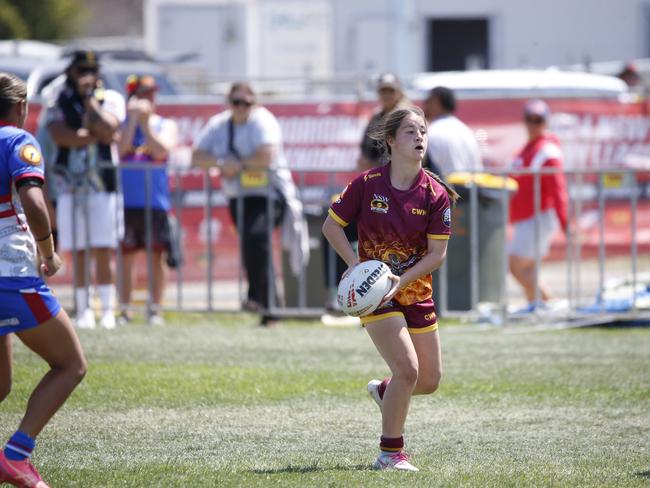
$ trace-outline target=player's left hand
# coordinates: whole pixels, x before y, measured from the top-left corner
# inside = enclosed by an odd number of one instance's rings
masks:
[[[63,263],[61,259],[56,252],[50,257],[48,258],[43,257],[41,267],[42,272],[47,276],[53,276],[61,267]]]
[[[397,293],[400,289],[401,282],[400,277],[396,275],[391,273],[388,277],[393,283],[392,287],[384,297],[381,302],[379,306],[380,307],[390,301]]]

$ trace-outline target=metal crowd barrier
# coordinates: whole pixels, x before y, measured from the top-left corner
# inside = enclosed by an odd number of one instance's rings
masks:
[[[313,212],[305,212],[310,234],[311,259],[322,263],[312,262],[303,268],[297,277],[287,276],[288,271],[273,268],[278,264],[276,245],[279,231],[273,227],[275,209],[271,198],[267,198],[267,232],[271,253],[268,270],[269,276],[275,276],[274,285],[285,299],[288,285],[292,281],[294,288],[293,305],[275,301],[275,291],[272,285],[267,288],[269,307],[267,312],[279,316],[318,316],[332,300],[332,285],[337,279],[335,252],[329,247],[322,249],[320,229],[332,196],[343,188],[332,171],[293,171],[294,178],[304,208]],[[466,186],[468,198],[461,203],[469,211],[468,228],[469,252],[465,257],[469,264],[469,277],[462,283],[448,261],[433,276],[438,288],[436,297],[439,314],[505,325],[517,320],[511,315],[513,285],[508,283],[508,252],[505,243],[499,251],[497,277],[493,284],[501,290],[497,299],[490,302],[487,314],[481,285],[481,255],[482,237],[479,232],[481,223],[480,210],[485,189],[470,177]],[[638,218],[639,178],[641,171],[624,168],[565,170],[569,192],[569,213],[573,222],[579,222],[584,216],[584,205],[594,200],[585,193],[585,181],[592,179],[591,188],[595,188],[596,216],[598,223],[597,283],[595,300],[605,289],[607,254],[604,225],[607,200],[605,178],[614,173],[627,183],[621,191],[628,197],[630,217],[629,273],[633,294],[639,282]],[[205,247],[206,261],[204,281],[196,283],[186,280],[184,270],[188,260],[175,271],[175,300],[169,300],[170,292],[163,304],[165,310],[188,311],[239,311],[244,300],[245,281],[243,266],[241,232],[237,231],[237,256],[236,299],[227,302],[215,300],[214,287],[222,297],[225,290],[233,288],[232,280],[216,282],[213,268],[218,258],[211,225],[215,208],[223,207],[223,195],[213,187],[209,169],[203,172],[203,219],[207,222]],[[566,309],[550,317],[541,313],[532,313],[533,319],[540,322],[582,320],[591,317],[603,317],[607,312],[605,302],[589,312],[580,311],[584,308],[582,238],[580,227],[571,226],[567,235],[564,263],[566,268]],[[147,312],[152,308],[151,298],[153,287],[152,263],[151,171],[156,168],[149,164],[129,164],[114,167],[120,189],[120,168],[141,169],[146,173],[144,193],[149,196],[145,210],[147,281]],[[197,173],[201,170],[170,170],[169,179],[175,183],[172,195],[172,211],[182,227],[184,214],[190,210],[187,204],[187,192],[183,187],[183,177],[189,171]],[[532,174],[534,179],[534,199],[536,211],[541,208],[541,176],[557,171],[551,167],[537,171],[522,170],[492,171],[492,175],[498,180],[514,174]],[[507,235],[510,192],[505,189],[492,188],[489,198],[500,203],[503,236]],[[456,311],[450,304],[450,293],[460,286],[469,297],[469,307]],[[537,221],[534,228],[536,274],[540,274],[544,268],[537,238],[539,229]],[[83,183],[75,191],[73,196],[74,206],[83,205],[83,197],[88,190]],[[117,254],[118,297],[123,282],[120,249],[118,245]],[[305,181],[310,173],[323,174],[322,184],[306,186]],[[636,296],[631,296],[632,306],[626,316],[640,316]],[[235,226],[240,230],[243,222],[242,205],[238,205]],[[462,238],[451,235],[450,250]],[[89,253],[85,252],[87,284],[89,271]],[[190,306],[185,302],[189,292],[193,295]],[[323,262],[326,252],[328,265],[325,269]],[[594,280],[593,270],[588,279]],[[225,226],[234,224],[224,221]]]

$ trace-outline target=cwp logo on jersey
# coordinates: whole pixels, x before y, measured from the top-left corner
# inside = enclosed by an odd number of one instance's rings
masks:
[[[21,148],[20,153],[20,158],[26,163],[31,165],[36,166],[40,165],[42,161],[42,157],[40,152],[34,145],[28,144]]]

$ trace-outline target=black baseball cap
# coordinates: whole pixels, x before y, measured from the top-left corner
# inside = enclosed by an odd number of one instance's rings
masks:
[[[72,55],[68,68],[75,67],[94,69],[96,70],[99,69],[99,61],[97,53],[91,50],[75,50]]]

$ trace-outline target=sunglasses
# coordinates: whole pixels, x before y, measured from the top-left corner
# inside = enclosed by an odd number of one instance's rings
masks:
[[[87,67],[77,67],[76,70],[78,74],[78,75],[83,76],[83,75],[92,74],[96,75],[98,73],[98,69],[97,68]]]
[[[396,93],[397,90],[391,87],[385,87],[378,89],[378,93],[381,94],[392,94]]]
[[[243,99],[230,99],[230,104],[236,107],[251,107],[253,104],[253,102]]]
[[[524,120],[526,123],[531,124],[540,125],[538,124],[542,124],[546,121],[543,118],[539,117],[525,117]]]

